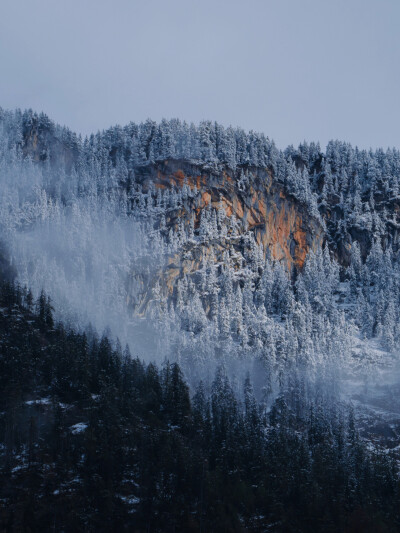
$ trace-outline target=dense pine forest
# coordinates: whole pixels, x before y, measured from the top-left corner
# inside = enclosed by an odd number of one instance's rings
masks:
[[[176,120],[117,126],[83,139],[39,113],[0,110],[0,383],[0,531],[155,531],[394,532],[400,530],[399,436],[400,432],[399,374],[400,264],[400,151],[364,151],[334,140],[323,150],[316,142],[280,150],[264,135],[205,121],[197,126]]]
[[[44,293],[34,302],[31,292],[11,283],[2,282],[0,296],[0,320],[1,440],[0,527],[2,531],[292,531],[392,532],[400,527],[400,488],[397,463],[386,453],[371,453],[356,431],[353,409],[332,401],[326,390],[316,382],[312,387],[301,374],[286,380],[268,412],[254,396],[250,377],[245,378],[240,392],[236,391],[222,367],[218,369],[209,388],[200,382],[196,390],[190,393],[178,364],[165,361],[161,367],[140,361],[105,336],[99,338],[91,332],[78,333],[54,322],[51,301]]]

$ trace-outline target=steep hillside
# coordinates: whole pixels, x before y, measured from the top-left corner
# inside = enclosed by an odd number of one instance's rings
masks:
[[[166,217],[166,227],[176,229],[180,219],[188,226],[194,213],[194,228],[199,229],[202,211],[208,209],[223,210],[227,219],[234,218],[238,229],[249,229],[253,232],[256,243],[263,247],[264,256],[284,263],[290,273],[294,266],[301,269],[309,249],[314,251],[323,244],[324,234],[322,225],[317,213],[310,213],[306,202],[300,200],[290,194],[290,190],[277,180],[271,165],[263,167],[249,164],[236,165],[233,169],[227,164],[210,165],[187,159],[169,158],[161,161],[135,164],[124,180],[120,180],[120,186],[127,188],[128,196],[140,185],[143,193],[150,194],[159,189],[182,190],[184,186],[189,187],[192,192],[195,187],[197,194],[182,209],[176,210]],[[22,121],[22,129],[20,143],[23,155],[37,162],[49,162],[52,168],[63,168],[69,174],[74,165],[78,169],[80,164],[78,139],[67,130],[57,127],[44,115],[37,116],[29,113]],[[120,146],[110,146],[108,156],[117,168]],[[132,152],[124,156],[130,159]]]
[[[337,141],[329,143],[325,152],[315,143],[300,145],[297,150],[292,147],[280,152],[269,139],[253,132],[246,134],[243,130],[230,128],[225,129],[216,123],[204,122],[198,127],[177,120],[163,121],[159,124],[149,120],[139,125],[132,123],[123,128],[118,126],[92,136],[84,142],[68,129],[57,126],[43,114],[37,115],[31,111],[11,113],[0,110],[0,122],[8,133],[12,144],[35,161],[49,164],[52,168],[67,174],[69,181],[86,166],[95,164],[98,177],[105,172],[113,175],[114,183],[131,190],[132,186],[144,181],[147,188],[152,180],[159,187],[183,186],[185,178],[205,195],[196,209],[206,206],[210,194],[215,207],[222,192],[224,207],[228,215],[232,214],[240,219],[248,218],[249,227],[262,230],[256,240],[272,248],[272,256],[288,262],[289,268],[293,260],[299,266],[304,260],[304,252],[312,243],[302,243],[303,236],[295,234],[303,224],[307,230],[309,222],[304,220],[304,209],[300,221],[295,222],[288,206],[284,206],[284,220],[278,233],[274,234],[274,227],[281,222],[274,212],[269,220],[271,202],[259,195],[266,187],[266,195],[284,195],[299,210],[306,206],[313,219],[321,218],[330,249],[341,264],[349,265],[352,242],[358,242],[363,260],[367,256],[375,237],[379,237],[384,248],[390,246],[396,251],[399,246],[400,209],[400,156],[397,150],[360,151],[348,144]],[[249,173],[256,176],[257,183],[252,184],[253,191],[247,190]],[[265,219],[269,223],[264,235],[262,228]],[[109,177],[102,186],[111,186]],[[282,202],[275,201],[278,212]]]
[[[208,122],[196,126],[175,120],[118,126],[82,140],[66,129],[55,125],[42,114],[1,111],[0,169],[2,178],[1,226],[19,281],[29,284],[38,295],[44,285],[69,320],[92,321],[100,330],[109,325],[120,337],[143,336],[143,350],[154,354],[166,351],[188,361],[221,358],[260,359],[280,375],[288,365],[335,361],[343,369],[358,364],[360,357],[353,338],[375,338],[384,350],[361,356],[363,366],[377,353],[384,353],[388,363],[397,349],[400,337],[395,324],[400,318],[400,268],[398,252],[400,157],[396,150],[365,152],[341,142],[331,142],[324,153],[315,143],[281,151],[265,136]]]

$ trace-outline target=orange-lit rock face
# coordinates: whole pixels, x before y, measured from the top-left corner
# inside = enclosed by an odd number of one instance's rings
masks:
[[[301,269],[309,250],[315,250],[323,244],[324,232],[321,224],[310,216],[306,208],[287,194],[281,185],[274,182],[270,173],[264,169],[253,169],[252,179],[244,186],[239,186],[238,177],[226,170],[219,172],[202,169],[198,166],[181,161],[169,161],[142,168],[142,175],[139,170],[135,177],[140,181],[144,192],[150,188],[160,189],[188,187],[197,194],[187,195],[182,205],[165,213],[165,220],[167,231],[171,228],[178,229],[182,222],[186,227],[190,224],[194,214],[194,227],[198,229],[203,209],[211,208],[224,210],[227,217],[225,233],[204,242],[199,240],[188,241],[176,252],[168,256],[165,267],[149,276],[142,273],[145,269],[134,269],[130,282],[132,285],[131,296],[128,303],[138,315],[144,315],[151,304],[153,289],[157,283],[166,298],[177,296],[178,281],[187,276],[195,282],[204,265],[212,263],[219,265],[228,263],[233,270],[239,273],[245,265],[246,250],[242,234],[249,229],[253,233],[256,241],[263,248],[264,256],[285,263],[290,274],[296,268]],[[236,233],[228,229],[233,219],[238,222]]]
[[[310,249],[315,250],[322,245],[324,237],[323,229],[319,222],[311,217],[304,206],[286,194],[282,186],[274,182],[270,173],[265,169],[254,169],[251,183],[239,189],[237,177],[226,170],[219,173],[201,170],[196,166],[183,162],[169,161],[160,164],[150,179],[154,179],[155,188],[182,187],[185,183],[192,190],[196,187],[198,191],[196,203],[179,212],[178,217],[188,221],[192,213],[196,213],[195,228],[199,224],[201,212],[206,206],[224,210],[227,217],[234,217],[242,222],[246,221],[247,228],[253,231],[257,244],[262,244],[265,255],[285,263],[291,272],[294,265],[299,269],[303,267],[305,259]]]
[[[285,199],[283,203],[277,206],[275,204],[269,205],[269,209],[265,211],[266,215],[261,224],[255,231],[257,242],[263,244],[264,250],[270,250],[270,254],[272,259],[285,262],[291,271],[293,264],[302,269],[306,256],[311,247],[314,251],[322,244],[322,234],[314,228],[309,228],[309,221],[304,224],[303,219],[304,215],[296,209],[295,205]]]

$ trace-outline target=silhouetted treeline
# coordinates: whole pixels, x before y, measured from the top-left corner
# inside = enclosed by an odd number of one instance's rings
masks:
[[[323,393],[310,395],[307,384],[296,375],[286,380],[279,395],[268,409],[256,400],[250,379],[246,378],[239,395],[221,367],[210,386],[200,383],[192,397],[178,364],[166,361],[160,369],[153,364],[145,364],[105,336],[99,340],[93,333],[78,333],[54,322],[51,301],[43,292],[36,302],[29,291],[9,283],[3,283],[0,294],[0,531],[138,531],[228,532],[243,531],[331,531],[395,532],[400,528],[398,467],[387,455],[368,452],[357,432],[352,410],[325,401]]]

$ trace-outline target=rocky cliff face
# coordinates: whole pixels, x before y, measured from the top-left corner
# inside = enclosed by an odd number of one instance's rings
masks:
[[[136,294],[135,301],[131,302],[139,314],[145,310],[155,284],[160,284],[166,295],[176,295],[177,282],[186,276],[197,282],[200,270],[211,262],[220,267],[228,262],[237,271],[242,270],[251,259],[251,249],[256,243],[258,253],[267,258],[281,262],[292,276],[303,267],[305,259],[310,250],[315,251],[324,244],[325,234],[321,222],[310,215],[307,208],[285,192],[284,187],[275,181],[270,171],[258,168],[239,169],[235,172],[228,169],[216,170],[206,166],[198,166],[184,161],[170,160],[138,168],[135,173],[135,181],[140,184],[144,194],[159,190],[182,190],[185,186],[196,193],[187,197],[180,208],[169,210],[166,215],[166,229],[177,228],[179,224],[189,225],[191,220],[197,234],[200,230],[201,218],[205,210],[214,211],[220,220],[221,210],[226,228],[217,235],[186,241],[178,251],[169,255],[166,266],[152,277],[133,274],[131,294]],[[230,231],[235,224],[236,232]]]
[[[324,232],[321,223],[310,215],[305,207],[285,192],[284,187],[274,181],[270,171],[265,169],[247,168],[245,176],[241,168],[235,172],[225,169],[219,172],[182,161],[166,161],[161,163],[138,169],[136,176],[146,192],[152,183],[156,189],[181,188],[186,184],[192,189],[196,187],[200,197],[195,201],[189,202],[186,206],[167,220],[167,225],[176,223],[178,217],[188,222],[192,213],[195,213],[195,227],[199,227],[201,212],[205,208],[223,209],[226,217],[236,219],[243,230],[247,228],[254,234],[256,242],[263,247],[264,255],[276,260],[284,262],[290,272],[295,268],[302,268],[309,250],[315,250],[323,244]],[[241,180],[241,173],[246,181]]]

